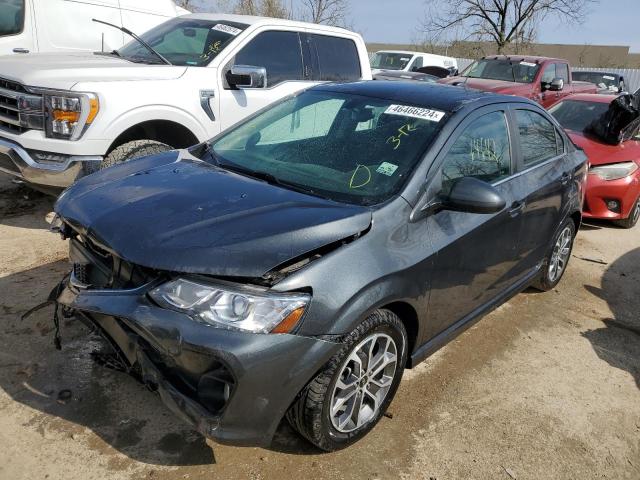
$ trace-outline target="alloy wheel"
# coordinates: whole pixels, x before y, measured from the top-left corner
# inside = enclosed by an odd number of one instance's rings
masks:
[[[395,342],[389,335],[382,333],[372,333],[357,345],[346,360],[339,375],[331,397],[330,408],[330,416],[333,427],[340,432],[345,433],[352,432],[376,418],[392,386],[398,365],[398,350]]]
[[[553,283],[561,276],[566,267],[571,249],[572,231],[570,227],[566,226],[559,235],[553,250],[549,264],[547,276],[550,282]]]
[[[631,214],[632,222],[631,220],[631,225],[635,225],[638,221],[640,218],[640,198],[636,203],[636,204]]]

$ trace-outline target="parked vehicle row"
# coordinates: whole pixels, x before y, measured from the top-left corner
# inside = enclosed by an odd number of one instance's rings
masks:
[[[567,61],[537,57],[492,57],[479,60],[458,77],[441,79],[422,72],[425,67],[446,69],[456,65],[424,65],[429,57],[417,52],[379,52],[372,66],[393,66],[372,76],[362,37],[343,29],[282,20],[240,16],[200,14],[174,18],[137,37],[115,21],[112,30],[135,37],[121,49],[70,55],[17,55],[0,58],[0,170],[39,189],[64,190],[56,203],[52,229],[69,240],[72,269],[50,295],[56,305],[97,330],[106,340],[104,355],[157,392],[167,406],[209,438],[240,445],[267,445],[283,417],[310,442],[327,451],[343,448],[362,438],[376,425],[393,398],[405,368],[413,367],[487,313],[530,285],[542,291],[553,289],[563,276],[583,216],[610,218],[629,228],[640,218],[640,144],[636,131],[614,115],[616,145],[605,146],[588,134],[622,102],[628,101],[629,112],[638,110],[637,100],[595,94],[595,85],[574,81]]]

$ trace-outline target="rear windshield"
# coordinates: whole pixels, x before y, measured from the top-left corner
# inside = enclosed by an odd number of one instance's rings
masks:
[[[24,0],[0,0],[0,37],[4,36],[15,35],[21,33],[23,29],[25,12],[25,5]]]
[[[276,183],[283,183],[310,194],[348,203],[371,205],[382,202],[396,194],[411,175],[415,167],[448,118],[445,112],[430,109],[425,106],[416,107],[376,98],[323,91],[308,91],[276,105],[225,134],[212,143],[212,150],[220,166],[269,176]]]
[[[613,75],[605,73],[591,72],[573,72],[572,74],[573,80],[582,81],[596,84],[597,85],[602,88],[606,88],[613,87],[617,89],[619,82],[617,77]]]
[[[474,62],[463,72],[463,76],[471,78],[479,78],[497,80],[521,83],[532,83],[535,79],[537,73],[540,67],[538,64],[522,61],[514,61],[503,59],[483,59]]]
[[[233,22],[190,19],[184,19],[177,18],[168,21],[139,36],[174,65],[187,66],[203,66],[209,63],[248,26]],[[160,59],[137,41],[133,40],[118,51],[119,55],[131,61],[143,63],[163,63]]]
[[[548,111],[553,115],[563,128],[579,132],[583,132],[589,124],[603,115],[610,108],[608,103],[569,100],[558,103]]]
[[[411,54],[383,52],[376,52],[371,59],[371,67],[375,69],[396,70],[404,70],[407,66],[413,57]]]

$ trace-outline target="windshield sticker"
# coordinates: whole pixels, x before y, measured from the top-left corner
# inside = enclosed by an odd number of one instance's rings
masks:
[[[389,144],[389,143],[393,144],[393,150],[397,150],[401,145],[402,141],[402,137],[409,136],[409,133],[418,129],[410,124],[406,124],[402,126],[397,130],[397,135],[393,135],[387,139],[386,143]]]
[[[535,63],[523,61],[521,61],[520,64],[521,65],[529,67],[535,67],[538,65]]]
[[[615,77],[606,75],[603,75],[603,79],[611,80],[615,80]]]
[[[235,36],[241,33],[242,31],[243,30],[224,24],[217,24],[210,29],[219,31]]]
[[[201,55],[201,59],[205,59],[205,60],[209,59],[212,55],[216,55],[221,51],[222,43],[219,39],[209,45],[207,51]]]
[[[440,111],[417,107],[398,105],[390,105],[384,113],[387,114],[404,116],[437,122],[440,122],[446,113]]]
[[[349,186],[350,189],[355,189],[360,188],[368,184],[371,180],[371,172],[369,168],[365,165],[357,164],[356,168],[353,173],[350,179]]]
[[[387,162],[383,162],[376,170],[377,173],[383,174],[387,176],[391,176],[394,174],[398,167],[397,165]]]

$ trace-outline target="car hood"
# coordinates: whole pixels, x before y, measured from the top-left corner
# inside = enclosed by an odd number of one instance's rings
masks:
[[[371,212],[369,208],[344,204],[307,195],[224,170],[197,159],[185,150],[139,159],[95,173],[80,180],[61,195],[55,206],[56,213],[74,229],[126,261],[149,268],[176,272],[258,278],[281,264],[327,245],[363,232],[371,225]]]
[[[70,90],[76,83],[99,81],[169,80],[179,78],[185,71],[186,67],[162,65],[153,65],[134,63],[114,56],[82,52],[77,53],[60,53],[13,55],[4,56],[0,57],[0,77],[33,87]]]
[[[634,161],[640,164],[640,141],[629,140],[618,145],[610,145],[599,141],[592,136],[570,130],[566,130],[574,144],[583,149],[588,158],[591,165],[602,165],[630,161]]]
[[[509,91],[522,88],[525,84],[513,82],[478,78],[458,77],[451,77],[439,80],[439,83],[454,85],[464,85],[469,88],[477,89],[482,91],[497,92]]]

